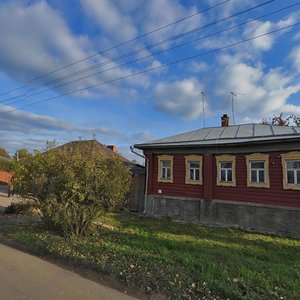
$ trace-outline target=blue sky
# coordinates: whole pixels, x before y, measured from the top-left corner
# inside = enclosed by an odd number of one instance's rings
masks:
[[[218,34],[214,33],[293,4],[298,1],[274,1],[261,7],[211,26],[207,25],[267,1],[243,0],[232,0],[201,14],[195,14],[225,0],[186,1],[172,0],[130,0],[10,1],[0,0],[0,128],[0,147],[4,147],[12,153],[18,148],[42,149],[47,140],[55,140],[61,144],[78,138],[91,139],[95,133],[97,138],[103,144],[116,144],[121,153],[131,159],[136,158],[130,154],[129,145],[203,127],[201,91],[205,91],[205,126],[219,126],[222,113],[231,114],[230,90],[239,93],[235,101],[235,124],[258,122],[279,113],[300,115],[300,25],[220,51],[151,72],[133,76],[132,74],[177,60],[196,55],[300,22],[300,5]],[[95,54],[192,14],[195,16],[127,44],[96,56]],[[29,83],[30,80],[89,56],[94,57]],[[201,26],[195,33],[163,43],[149,50],[149,46]],[[89,86],[116,79],[125,76],[129,78],[85,90]],[[146,50],[116,61],[116,57],[147,47]],[[65,77],[102,63],[103,65],[90,71],[70,77]],[[172,50],[170,48],[196,39],[200,40]],[[80,89],[84,90],[67,96],[60,95]],[[58,96],[57,98],[32,105],[31,104]],[[55,82],[50,89],[49,80]],[[77,81],[66,85],[71,79]],[[202,38],[207,35],[213,35],[208,38]],[[32,95],[44,90],[41,94]]]

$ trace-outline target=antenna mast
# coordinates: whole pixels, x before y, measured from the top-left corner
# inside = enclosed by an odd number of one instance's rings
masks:
[[[205,129],[205,95],[204,91],[201,91],[202,98],[202,102],[203,116],[203,126]]]
[[[233,125],[235,125],[235,121],[234,108],[234,97],[237,97],[237,94],[233,92],[229,92],[231,93],[232,108],[232,115]]]

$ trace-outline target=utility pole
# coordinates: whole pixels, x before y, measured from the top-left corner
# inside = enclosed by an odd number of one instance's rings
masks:
[[[205,95],[204,91],[201,91],[202,99],[202,103],[203,117],[203,128],[207,127],[205,125]]]

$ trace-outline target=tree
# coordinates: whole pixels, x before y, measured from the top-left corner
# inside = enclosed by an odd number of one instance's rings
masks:
[[[66,237],[73,234],[80,235],[86,235],[90,233],[96,220],[100,217],[103,211],[114,210],[123,207],[126,195],[129,191],[131,178],[129,169],[125,168],[121,159],[117,157],[106,159],[101,156],[93,157],[85,157],[81,152],[76,152],[71,155],[66,151],[60,151],[52,150],[45,153],[41,153],[37,152],[22,163],[18,163],[15,170],[16,178],[14,181],[16,191],[25,199],[30,199],[35,202],[42,214],[44,222],[51,228],[60,230]]]
[[[291,115],[287,117],[283,117],[283,113],[282,113],[278,116],[274,115],[272,119],[267,119],[265,118],[263,119],[261,124],[268,125],[272,125],[285,126],[294,125],[300,127],[300,117],[293,115]]]
[[[10,171],[11,169],[11,164],[10,160],[11,158],[9,154],[8,153],[5,148],[0,148],[0,171]]]
[[[5,148],[1,148],[0,146],[0,156],[6,158],[11,158],[9,154],[6,150]]]
[[[31,157],[31,154],[27,149],[24,148],[16,150],[16,152],[14,156],[14,159],[19,160],[23,160],[29,157],[30,155]]]

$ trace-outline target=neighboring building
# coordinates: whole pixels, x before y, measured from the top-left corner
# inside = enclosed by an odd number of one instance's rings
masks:
[[[145,171],[144,167],[137,164],[131,162],[127,159],[121,155],[117,153],[117,147],[114,145],[104,145],[100,143],[96,140],[80,140],[78,141],[73,141],[62,145],[55,148],[49,151],[56,150],[63,150],[67,151],[71,154],[75,152],[75,151],[79,151],[85,155],[89,156],[93,156],[101,154],[106,158],[110,158],[115,156],[119,156],[123,161],[125,166],[131,170],[132,174],[132,189],[128,205],[131,211],[142,212],[143,208],[144,190],[145,175]]]
[[[12,177],[12,173],[4,171],[0,171],[0,185],[9,185],[7,184],[11,181]]]
[[[300,127],[295,127],[251,124],[228,126],[229,119],[225,114],[222,118],[222,127],[205,128],[137,145],[135,147],[143,150],[148,162],[148,193],[146,207],[146,214],[157,216],[167,216],[189,222],[225,226],[234,226],[255,231],[284,234],[300,237]]]

